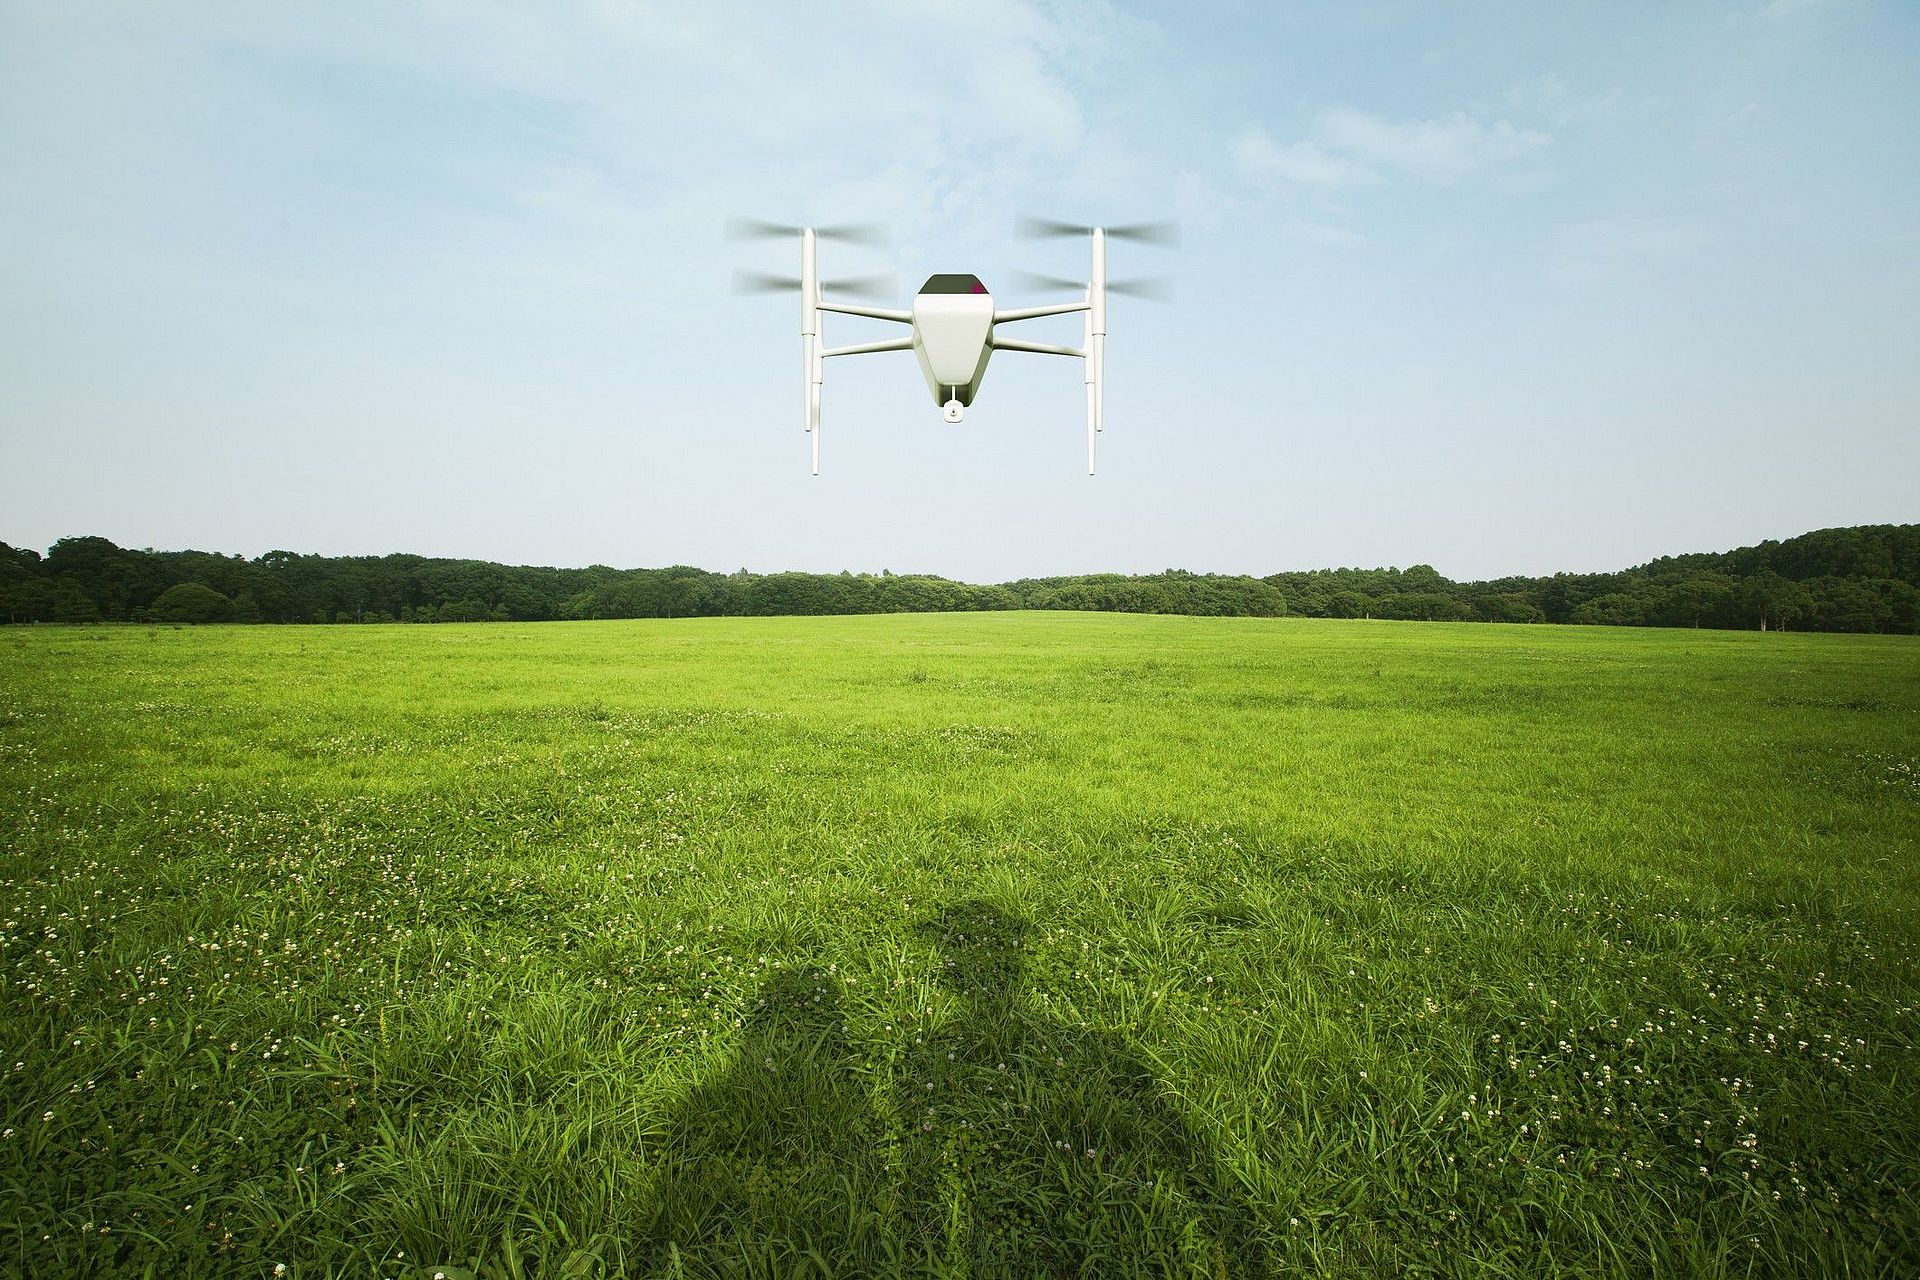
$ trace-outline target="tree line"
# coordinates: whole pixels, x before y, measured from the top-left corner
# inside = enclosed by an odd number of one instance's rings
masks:
[[[44,554],[0,543],[0,620],[10,623],[67,622],[413,623],[1049,609],[1219,616],[1282,616],[1920,633],[1920,524],[1828,529],[1727,552],[1666,557],[1618,572],[1456,583],[1429,567],[1289,571],[1261,577],[1168,571],[1150,575],[1103,574],[1026,579],[984,587],[928,575],[713,572],[681,565],[658,569],[548,568],[404,555],[333,557],[273,551],[252,559],[206,552],[123,549],[103,537],[62,538]]]

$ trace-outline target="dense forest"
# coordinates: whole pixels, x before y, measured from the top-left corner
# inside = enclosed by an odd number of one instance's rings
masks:
[[[923,575],[713,572],[682,566],[658,569],[546,568],[413,556],[331,557],[274,551],[253,559],[207,552],[132,550],[98,537],[62,538],[45,555],[0,543],[0,619],[9,622],[221,622],[308,623],[440,622],[1030,609],[1091,610],[1217,616],[1301,616],[1442,621],[1486,621],[1912,633],[1920,632],[1920,525],[1883,525],[1823,530],[1738,550],[1667,557],[1619,572],[1455,583],[1430,567],[1314,570],[1257,577],[1168,572],[1145,576],[1099,575],[1030,579],[984,587]]]

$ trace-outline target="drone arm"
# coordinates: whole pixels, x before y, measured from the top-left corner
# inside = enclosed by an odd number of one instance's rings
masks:
[[[912,349],[912,337],[900,338],[834,348],[825,348],[818,351],[818,358],[876,353]]]
[[[817,304],[819,310],[873,319],[909,324],[913,322],[912,312],[903,310],[874,308],[823,301]]]
[[[1090,309],[1084,320],[1083,334],[1087,357],[1084,363],[1083,377],[1087,411],[1087,437],[1089,460],[1089,475],[1095,474],[1096,440],[1101,425],[1099,419],[1100,401],[1093,329],[1093,314]]]
[[[998,350],[1005,350],[1083,358],[1088,354],[1084,349],[1061,345],[1030,342],[1017,339],[1002,337],[996,334],[991,338],[991,348]]]
[[[997,324],[1043,317],[1089,311],[1092,304],[1084,302],[1051,305],[995,311],[992,321]]]
[[[816,232],[810,227],[801,230],[801,270],[800,281],[804,375],[804,425],[811,438],[813,473],[819,475],[822,367],[825,357],[911,349],[911,338],[833,348],[826,347],[822,331],[822,311],[900,323],[914,323],[911,312],[826,302],[821,298],[817,259]]]
[[[1107,326],[1106,307],[1107,280],[1106,261],[1106,238],[1104,229],[1097,227],[1092,230],[1089,296],[1090,306],[1087,325],[1090,383],[1092,389],[1091,412],[1093,431],[1097,433],[1104,429],[1104,379]],[[1090,474],[1092,469],[1092,445],[1090,436]]]
[[[819,357],[821,328],[815,233],[810,227],[801,232],[801,290],[804,375],[803,398],[804,425],[811,438],[812,470],[815,475],[819,473],[820,377],[821,367]]]

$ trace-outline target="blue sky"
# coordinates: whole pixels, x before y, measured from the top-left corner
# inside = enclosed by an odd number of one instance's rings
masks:
[[[1456,578],[1607,568],[1835,525],[1920,519],[1920,4],[1822,2],[1131,6],[1003,0],[915,4],[470,3],[81,5],[0,2],[0,538],[26,547],[85,532],[162,548],[458,555],[525,563],[924,571],[969,579],[1175,567],[1231,572],[1427,562]],[[1012,285],[1016,268],[1076,275],[1079,247],[1014,239],[1020,212],[1098,222],[1178,217],[1182,248],[1115,247],[1113,273],[1171,276],[1176,303],[1115,302],[1100,476],[1086,477],[1078,365],[1001,352],[964,424],[945,425],[907,354],[829,365],[821,477],[808,475],[795,304],[729,294],[732,269],[792,270],[796,249],[724,242],[726,217],[889,223],[890,249],[828,248],[827,273],[893,272],[905,294],[932,271],[974,271],[1007,301],[1047,300]],[[1077,342],[1077,323],[1047,320],[1029,336]],[[833,342],[890,334],[843,319]]]

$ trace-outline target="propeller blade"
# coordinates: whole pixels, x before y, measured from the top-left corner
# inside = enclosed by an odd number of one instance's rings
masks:
[[[1106,234],[1111,238],[1121,239],[1167,247],[1177,246],[1180,241],[1179,225],[1171,221],[1158,221],[1106,227]]]
[[[789,239],[800,236],[804,227],[741,217],[732,217],[726,222],[726,236],[732,240]],[[877,224],[837,224],[813,228],[817,237],[849,243],[883,247],[888,241],[887,229]]]
[[[802,227],[773,223],[751,218],[734,217],[727,220],[725,233],[730,240],[764,239],[783,239],[801,235]]]
[[[733,292],[741,294],[785,293],[798,291],[803,283],[798,277],[738,269],[733,276]],[[825,279],[820,282],[822,290],[855,296],[881,298],[893,296],[896,284],[890,275]]]
[[[816,235],[822,238],[848,243],[877,247],[883,247],[890,241],[886,227],[878,224],[835,224],[814,228]]]
[[[1092,234],[1090,227],[1027,215],[1023,215],[1016,221],[1016,232],[1024,238],[1037,239],[1055,237],[1078,237]]]
[[[1179,226],[1170,220],[1109,226],[1104,228],[1106,235],[1111,238],[1172,247],[1179,243]],[[1017,232],[1025,238],[1078,237],[1091,235],[1094,227],[1023,215],[1017,222]]]
[[[1024,271],[1020,271],[1015,274],[1022,285],[1031,289],[1085,291],[1087,287],[1086,282],[1048,275]]]
[[[1133,278],[1118,280],[1110,280],[1107,285],[1108,293],[1133,297],[1154,301],[1171,301],[1172,291],[1169,282],[1160,278]],[[1030,288],[1084,292],[1088,287],[1086,282],[1022,271],[1017,274],[1022,284]]]
[[[875,299],[884,299],[895,295],[895,282],[892,276],[869,276],[826,279],[821,281],[821,288],[825,291]]]
[[[777,293],[798,291],[802,284],[798,277],[784,276],[755,271],[737,270],[733,278],[733,292],[740,294]]]
[[[1173,296],[1170,283],[1162,278],[1137,278],[1108,282],[1107,292],[1157,302],[1170,302]]]

